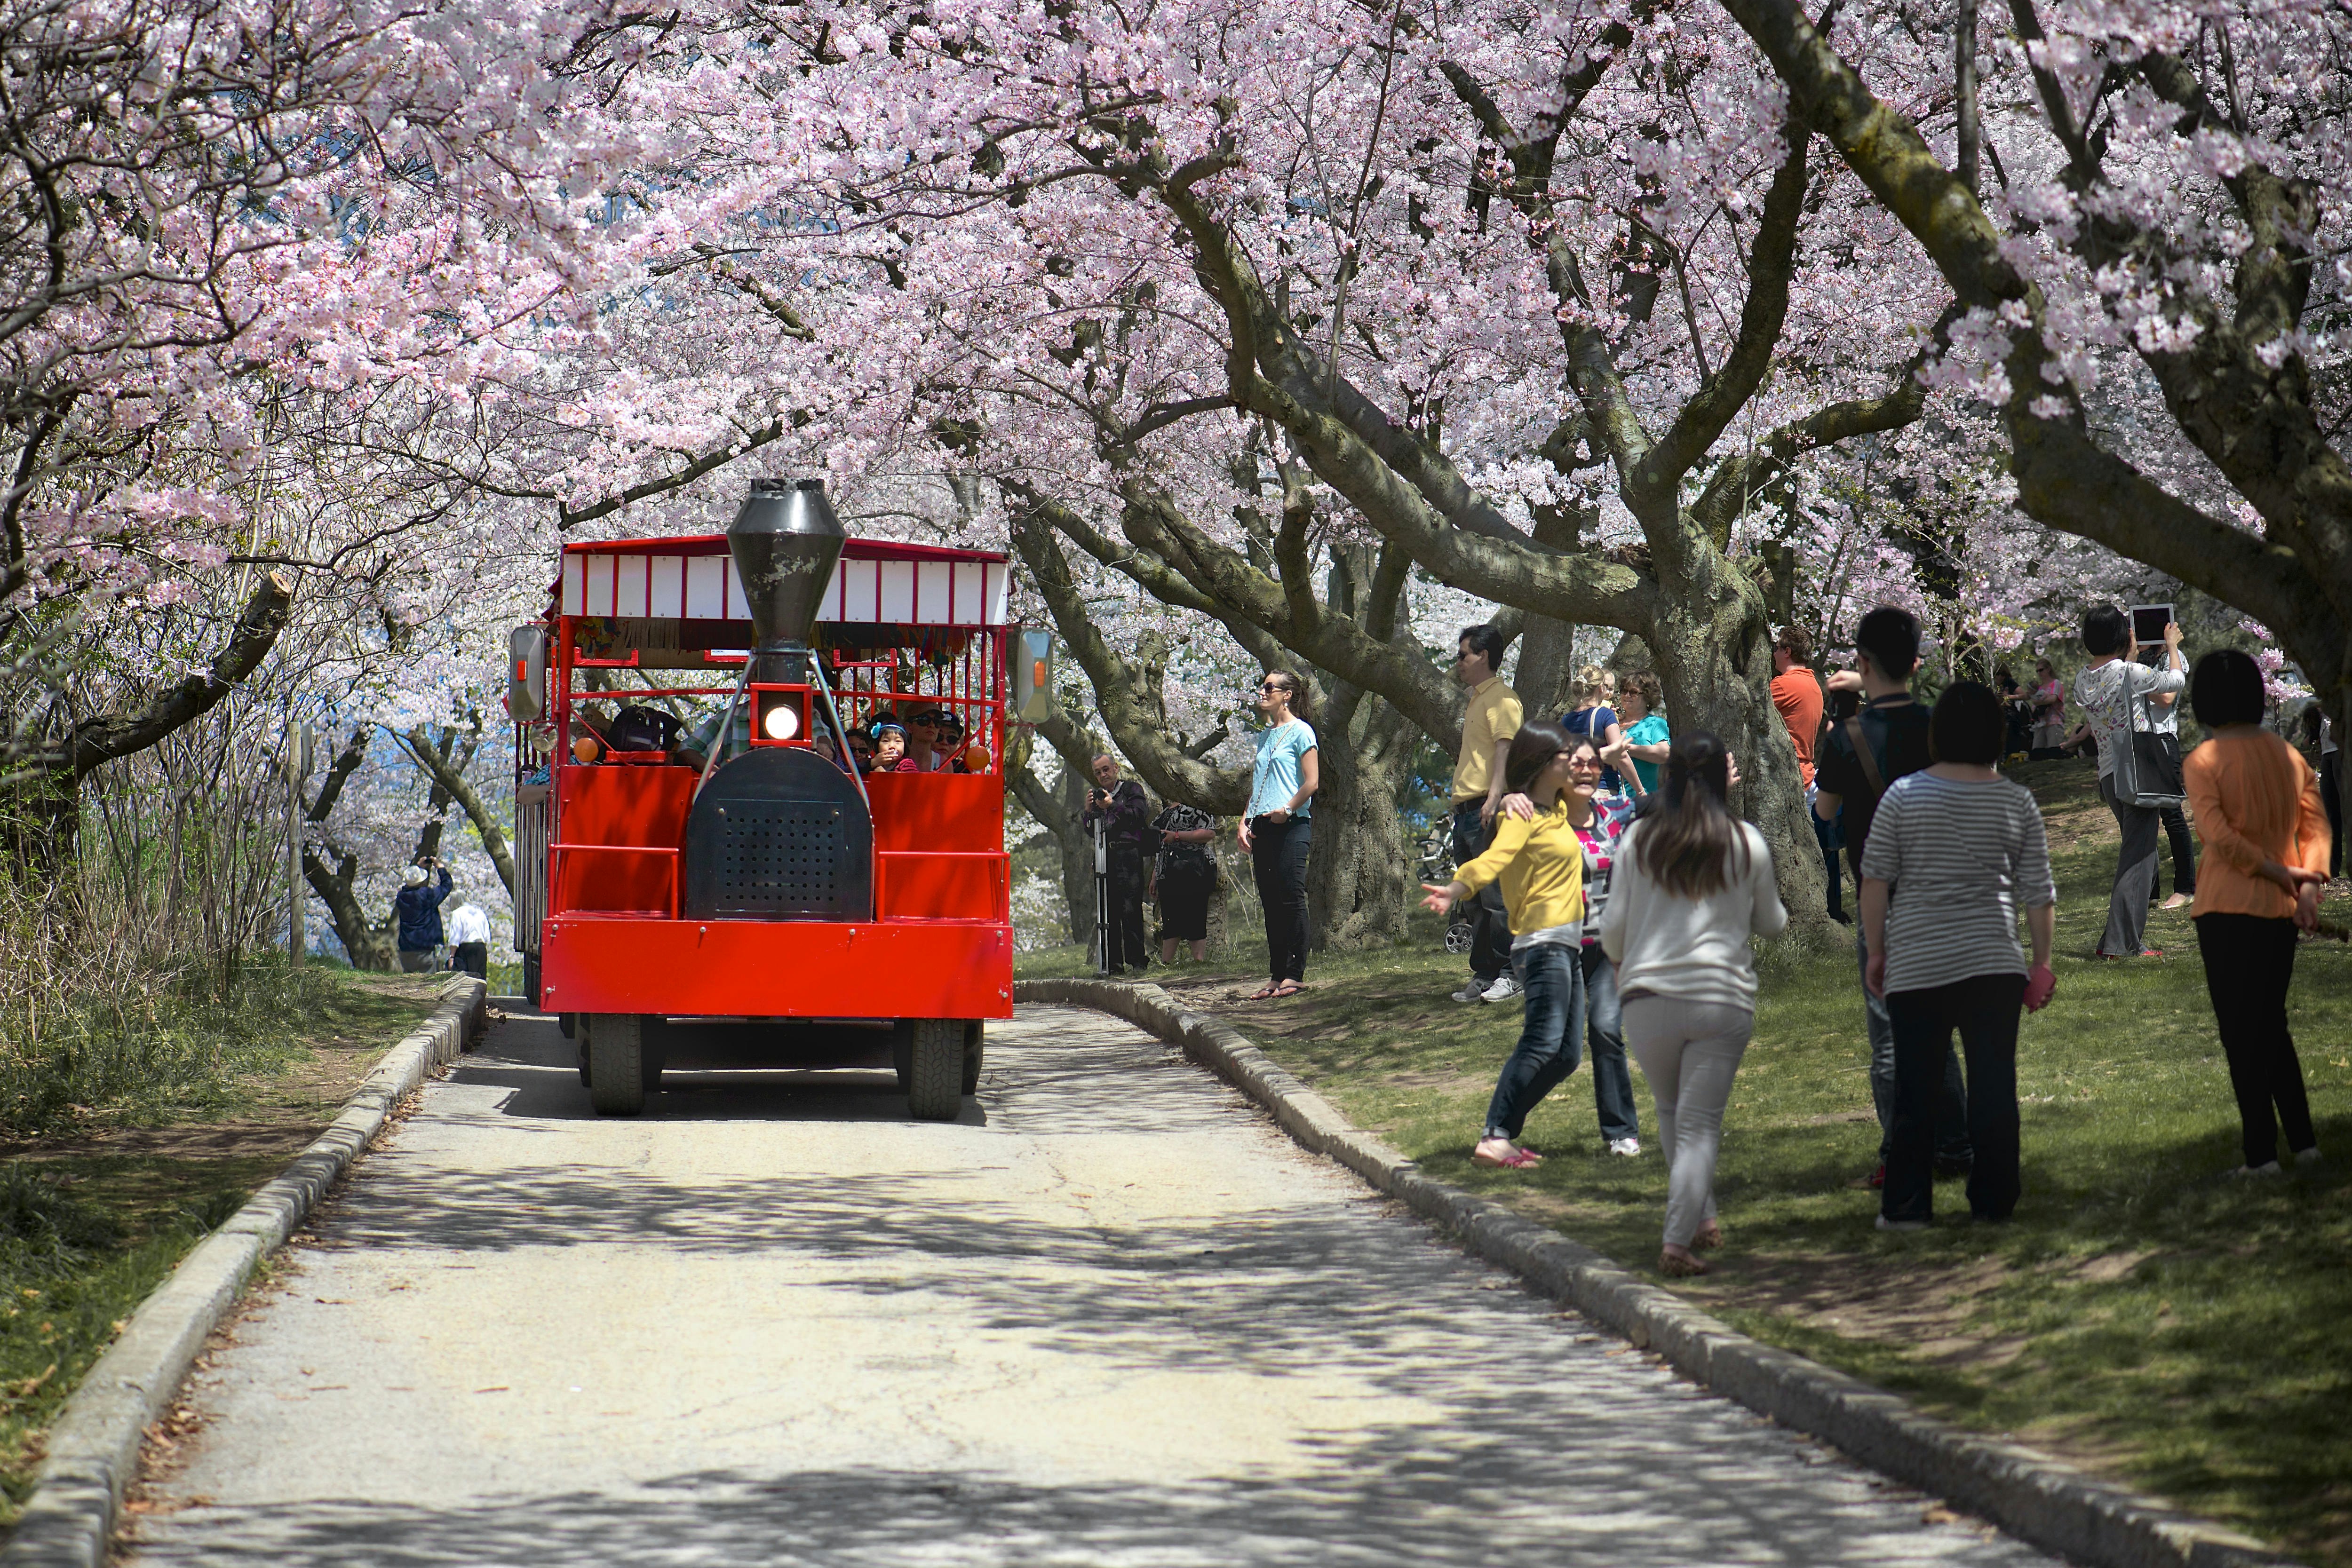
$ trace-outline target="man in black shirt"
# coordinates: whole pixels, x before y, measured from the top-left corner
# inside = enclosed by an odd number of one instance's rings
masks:
[[[1817,747],[1815,814],[1824,821],[1837,821],[1843,809],[1844,837],[1857,887],[1861,884],[1861,865],[1878,800],[1897,779],[1930,766],[1930,710],[1909,691],[1908,683],[1917,665],[1920,633],[1916,620],[1900,608],[1883,605],[1864,616],[1856,633],[1856,671],[1831,676],[1832,690],[1859,688],[1864,699],[1860,713],[1842,725],[1827,725]],[[1883,1184],[1895,1103],[1894,1037],[1885,1002],[1864,986],[1872,1095],[1882,1133],[1878,1166],[1871,1186]],[[1936,1137],[1938,1165],[1949,1171],[1965,1170],[1973,1161],[1966,1129],[1964,1086],[1958,1053],[1948,1041],[1943,1089],[1937,1098]],[[1855,937],[1858,967],[1866,967],[1868,953],[1859,924]]]
[[[1149,884],[1147,871],[1159,837],[1150,828],[1153,813],[1142,786],[1133,779],[1121,779],[1117,760],[1107,754],[1096,757],[1092,768],[1097,782],[1081,814],[1081,822],[1090,837],[1099,818],[1105,822],[1111,907],[1102,946],[1107,974],[1122,976],[1129,967],[1140,974],[1148,965],[1143,904]]]

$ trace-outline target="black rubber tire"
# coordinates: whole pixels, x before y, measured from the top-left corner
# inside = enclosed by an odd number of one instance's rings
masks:
[[[961,1092],[966,1097],[976,1093],[984,1063],[984,1020],[968,1020],[964,1026],[964,1051],[962,1069]]]
[[[522,954],[522,994],[531,1008],[537,1010],[541,1006],[541,974],[540,956],[535,953]]]
[[[964,1045],[962,1021],[951,1019],[914,1019],[908,1094],[909,1113],[917,1120],[952,1121],[961,1110]]]
[[[646,1095],[643,1069],[642,1019],[636,1015],[592,1015],[587,1018],[587,1054],[591,1066],[589,1088],[593,1108],[602,1115],[635,1115],[643,1111]]]

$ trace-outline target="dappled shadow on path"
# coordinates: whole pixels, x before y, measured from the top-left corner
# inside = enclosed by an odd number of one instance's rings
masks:
[[[2021,1564],[2043,1559],[1969,1526],[1923,1521],[1921,1501],[1693,1386],[1475,1261],[1252,1119],[1235,1097],[1126,1028],[1089,1015],[1038,1012],[992,1038],[987,1125],[873,1133],[928,1140],[932,1158],[829,1173],[793,1167],[801,1131],[740,1115],[729,1171],[658,1167],[638,1145],[569,1143],[516,1110],[555,1048],[536,1038],[504,1038],[366,1169],[320,1228],[323,1242],[389,1262],[457,1256],[487,1270],[523,1251],[559,1248],[788,1264],[790,1285],[937,1318],[1023,1364],[1085,1365],[1057,1386],[1236,1402],[1283,1439],[1244,1454],[1113,1446],[1045,1463],[1019,1433],[982,1434],[944,1459],[925,1402],[949,1407],[971,1364],[922,1351],[921,1370],[844,1359],[839,1399],[903,1401],[932,1447],[903,1466],[848,1462],[774,1408],[773,1464],[635,1470],[633,1485],[443,1498],[432,1506],[350,1499],[186,1508],[139,1522],[140,1564],[800,1563],[1108,1564],[1545,1563]],[[1149,1431],[1215,1433],[1227,1426],[1139,1412]],[[852,1121],[862,1088],[807,1089]],[[463,1142],[477,1158],[459,1180],[436,1156]],[[772,1134],[776,1174],[739,1174]]]
[[[1502,1551],[1528,1562],[1641,1568],[1695,1563],[1828,1564],[2031,1562],[1956,1526],[1920,1527],[1916,1507],[1824,1508],[1813,1487],[1774,1489],[1751,1470],[1665,1452],[1625,1456],[1638,1464],[1680,1463],[1699,1486],[1687,1506],[1664,1514],[1654,1508],[1642,1475],[1579,1458],[1591,1434],[1554,1433],[1532,1453],[1492,1446],[1486,1456],[1419,1451],[1405,1440],[1311,1479],[1159,1486],[1034,1486],[964,1472],[807,1471],[770,1479],[719,1471],[682,1475],[624,1493],[571,1492],[428,1509],[336,1502],[285,1508],[204,1509],[143,1529],[138,1563],[398,1568],[449,1564],[943,1564],[1220,1565],[1236,1563],[1484,1563]]]

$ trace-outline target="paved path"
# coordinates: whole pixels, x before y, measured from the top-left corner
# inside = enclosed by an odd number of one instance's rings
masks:
[[[697,1073],[640,1121],[595,1120],[551,1022],[510,1019],[369,1158],[195,1392],[210,1423],[138,1530],[133,1563],[161,1564],[2018,1564],[2049,1560],[1972,1525],[1924,1522],[1922,1500],[1689,1385],[1461,1254],[1284,1138],[1225,1087],[1129,1026],[1077,1011],[1034,1009],[992,1031],[983,1092],[955,1125],[909,1124],[886,1074]]]

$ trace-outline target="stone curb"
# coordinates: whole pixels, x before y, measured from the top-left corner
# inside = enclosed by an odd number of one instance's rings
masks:
[[[1182,1048],[1264,1106],[1298,1144],[1349,1166],[1372,1186],[1451,1232],[1466,1249],[1664,1358],[1692,1379],[1785,1426],[1826,1441],[1874,1469],[1932,1493],[2029,1542],[2096,1568],[2294,1568],[2294,1562],[2252,1540],[2078,1470],[2034,1449],[1964,1431],[1914,1410],[1901,1398],[1801,1356],[1752,1340],[1587,1247],[1423,1173],[1402,1155],[1350,1124],[1329,1103],[1276,1064],[1228,1023],[1182,1008],[1158,985],[1080,979],[1016,981],[1015,1001],[1082,1006],[1112,1014]]]
[[[50,1429],[36,1488],[0,1557],[0,1568],[103,1568],[126,1485],[136,1473],[144,1429],[163,1415],[208,1335],[229,1310],[255,1265],[284,1242],[352,1160],[379,1134],[394,1107],[422,1082],[432,1068],[454,1059],[483,1027],[484,986],[469,976],[445,984],[436,1011],[375,1067],[332,1124],[281,1173],[195,1248],[135,1312],[124,1331],[86,1375]]]

